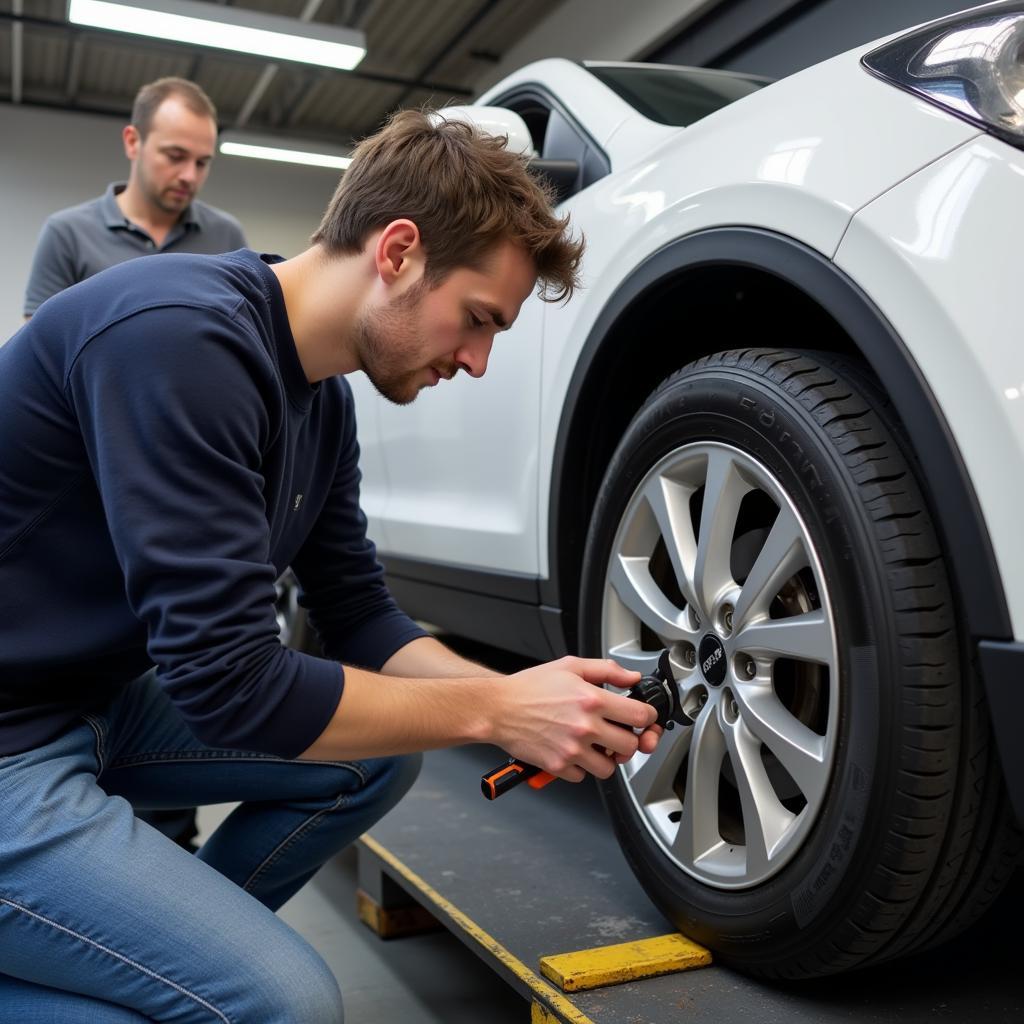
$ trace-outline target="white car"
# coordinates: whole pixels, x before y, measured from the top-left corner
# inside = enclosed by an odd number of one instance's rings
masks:
[[[808,977],[875,963],[938,943],[970,923],[995,899],[1020,857],[1024,754],[1014,723],[1024,721],[1024,353],[1016,306],[1024,215],[1024,3],[996,3],[863,47],[777,83],[701,69],[547,60],[527,66],[487,92],[473,117],[537,156],[562,189],[561,208],[586,235],[585,289],[565,306],[528,300],[513,330],[497,341],[484,379],[457,378],[401,409],[383,404],[364,380],[357,381],[364,505],[394,593],[407,612],[453,631],[543,659],[578,651],[649,672],[667,648],[688,720],[601,787],[624,854],[654,901],[686,932],[741,969],[770,978]]]

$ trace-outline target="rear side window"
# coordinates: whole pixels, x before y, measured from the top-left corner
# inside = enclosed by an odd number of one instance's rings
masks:
[[[771,83],[766,78],[688,68],[593,66],[587,65],[587,69],[645,117],[661,124],[684,127]]]

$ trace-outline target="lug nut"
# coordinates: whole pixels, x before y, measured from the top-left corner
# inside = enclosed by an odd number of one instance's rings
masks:
[[[696,652],[692,647],[688,647],[684,652],[683,657],[684,664],[691,668],[696,666]]]
[[[727,606],[723,613],[723,621],[725,628],[728,632],[731,632],[733,628],[733,611],[731,607]]]
[[[699,707],[703,707],[706,705],[708,697],[706,692],[700,695],[698,702]]]
[[[730,701],[730,712],[733,718],[738,718],[739,712],[738,704],[735,699]]]
[[[744,671],[751,680],[756,674],[756,666],[754,660],[748,660],[744,666]]]

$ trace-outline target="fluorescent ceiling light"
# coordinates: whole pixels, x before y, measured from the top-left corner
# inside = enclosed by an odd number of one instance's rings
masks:
[[[141,0],[139,5],[107,0],[68,0],[68,21],[77,24],[278,59],[352,70],[367,52],[363,32],[320,23],[307,23],[296,19],[193,0]]]
[[[344,170],[351,164],[352,158],[339,150],[331,151],[331,147],[322,146],[318,144],[226,133],[220,143],[220,153],[227,155],[247,157]]]

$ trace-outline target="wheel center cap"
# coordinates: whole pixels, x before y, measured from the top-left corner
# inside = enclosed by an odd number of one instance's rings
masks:
[[[724,647],[718,637],[713,634],[706,634],[701,641],[698,650],[698,655],[703,676],[712,685],[717,686],[721,684],[725,678],[727,665]]]

